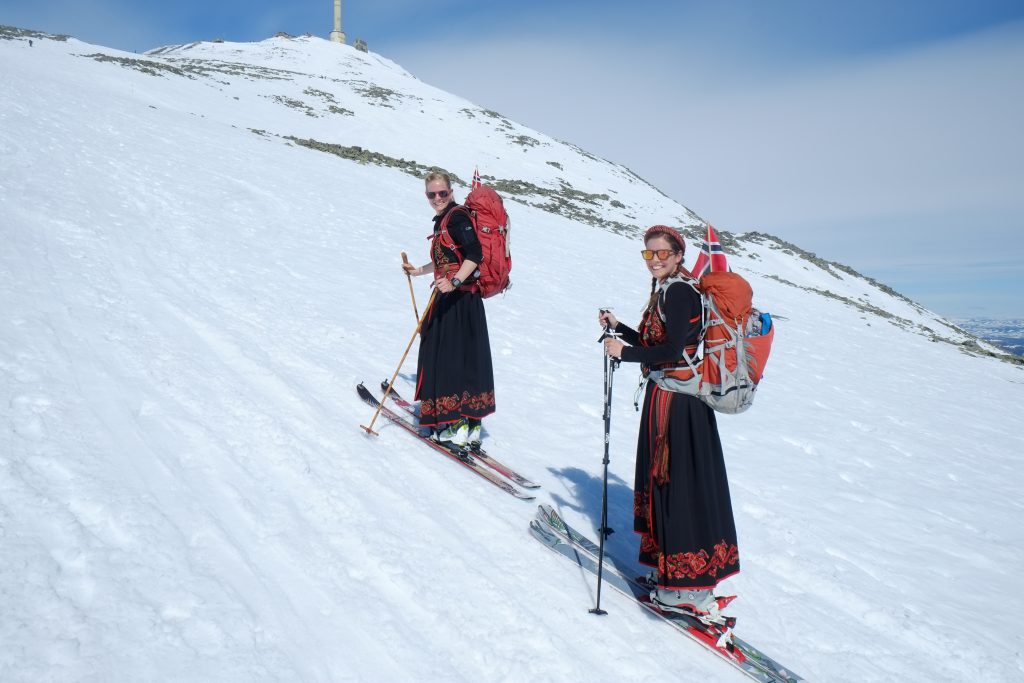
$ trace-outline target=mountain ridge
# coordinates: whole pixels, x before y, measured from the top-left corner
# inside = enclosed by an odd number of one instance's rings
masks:
[[[223,87],[230,82],[217,78],[233,75],[245,80],[291,80],[302,78],[342,85],[355,85],[354,91],[378,110],[394,108],[394,102],[440,94],[401,67],[375,53],[364,53],[311,35],[296,37],[277,36],[254,43],[203,41],[158,47],[145,52],[143,57],[111,49],[80,56],[134,70],[150,76],[213,80]],[[575,188],[576,177],[500,177],[488,168],[482,177],[502,194],[570,219],[625,235],[639,235],[645,225],[668,220],[646,206],[625,206],[612,187]],[[535,147],[560,145],[578,153],[581,158],[611,168],[614,174],[632,184],[638,182],[668,202],[661,207],[691,241],[691,250],[701,242],[705,220],[625,167],[589,153],[572,144],[558,141],[512,122],[500,114],[466,102],[457,112],[468,118],[489,122],[525,152]],[[256,135],[275,138],[365,164],[395,168],[418,178],[436,165],[369,148],[364,145],[297,136],[294,131],[270,131],[262,127],[248,127]],[[840,270],[925,313],[924,308],[880,282],[836,261],[827,261],[779,237],[755,231],[737,234],[719,230],[720,241],[727,250],[769,241],[828,272]],[[353,110],[338,106],[335,94],[307,85],[298,96],[275,95],[273,101],[311,118],[356,116]],[[929,312],[932,323],[917,325],[921,332],[962,347],[967,352],[991,355],[1016,363],[1013,355]],[[341,78],[330,69],[339,69],[349,76],[361,75],[358,66],[379,65],[400,80],[421,84],[424,90],[417,95],[359,79]],[[0,27],[0,37],[8,40],[31,37],[64,42],[73,38],[13,27]],[[853,299],[812,286],[811,290],[861,307],[864,312],[877,314],[886,307],[854,303]],[[328,73],[311,73],[300,69],[304,48],[313,51],[309,60]],[[469,187],[461,175],[449,168],[449,172],[460,186]],[[549,160],[544,164],[563,172],[563,161]],[[905,316],[892,314],[901,324],[916,325]],[[296,68],[280,69],[282,59]],[[461,145],[474,148],[472,137]],[[785,285],[806,286],[781,279]],[[649,220],[638,220],[644,212]]]

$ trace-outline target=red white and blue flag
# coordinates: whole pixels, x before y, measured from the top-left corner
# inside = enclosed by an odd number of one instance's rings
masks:
[[[474,171],[471,187],[471,189],[479,188],[482,184],[479,169],[475,167]]]
[[[728,266],[726,257],[713,226],[709,222],[706,235],[696,262],[692,270],[693,276],[698,279],[707,272],[726,272],[730,270]]]

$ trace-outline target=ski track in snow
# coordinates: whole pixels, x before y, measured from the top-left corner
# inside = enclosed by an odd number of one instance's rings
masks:
[[[352,387],[390,377],[415,325],[399,252],[425,263],[429,214],[418,180],[393,169],[362,165],[287,143],[280,136],[311,137],[450,168],[468,178],[475,163],[487,174],[612,196],[625,206],[601,205],[602,215],[627,224],[676,223],[689,212],[622,170],[420,83],[388,60],[312,39],[196,46],[145,56],[39,38],[30,52],[24,40],[0,40],[0,237],[0,643],[0,680],[327,681],[746,680],[612,591],[601,594],[608,617],[590,616],[594,583],[530,539],[525,529],[533,511],[384,424],[374,438],[359,429],[370,417]],[[1022,681],[1022,477],[1016,460],[1024,449],[1021,368],[960,352],[959,337],[934,316],[844,273],[828,271],[779,249],[749,245],[729,263],[751,279],[757,302],[782,317],[757,406],[742,416],[720,416],[744,570],[722,587],[737,594],[738,633],[810,680]],[[603,408],[596,308],[611,305],[622,320],[634,324],[649,290],[638,242],[513,201],[514,288],[487,304],[499,411],[484,423],[489,450],[543,485],[537,502],[550,502],[574,525],[591,532],[600,520]],[[632,559],[639,543],[631,530],[636,367],[623,366],[615,375],[609,491],[610,553]],[[181,65],[184,58],[248,64],[244,73],[160,77],[83,56],[95,53]],[[812,290],[869,302],[953,342],[941,342]],[[415,345],[397,386],[410,396]],[[326,115],[327,98],[328,94],[352,116]],[[318,117],[282,103],[281,96],[305,102]],[[422,277],[415,290],[421,312],[429,293]],[[369,83],[394,93],[377,99],[364,94]]]

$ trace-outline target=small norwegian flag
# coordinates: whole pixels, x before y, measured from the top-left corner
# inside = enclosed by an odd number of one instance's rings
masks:
[[[725,255],[713,226],[709,222],[706,236],[695,264],[692,270],[693,276],[698,279],[707,272],[726,272],[730,270],[727,263],[727,259]]]
[[[472,182],[471,189],[479,188],[482,184],[480,176],[479,169],[475,167]]]

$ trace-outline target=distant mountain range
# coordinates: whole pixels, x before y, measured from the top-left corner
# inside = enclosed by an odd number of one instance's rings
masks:
[[[965,318],[953,321],[969,332],[1018,356],[1024,356],[1024,319]]]

